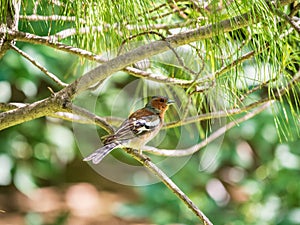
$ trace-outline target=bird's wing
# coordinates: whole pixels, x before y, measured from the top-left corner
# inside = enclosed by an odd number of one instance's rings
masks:
[[[159,116],[157,115],[147,115],[149,116],[144,116],[137,119],[135,118],[130,118],[124,121],[120,127],[115,133],[115,134],[108,136],[105,141],[105,144],[111,142],[116,141],[120,143],[123,141],[131,139],[144,134],[152,131],[156,128],[161,125],[161,120]]]

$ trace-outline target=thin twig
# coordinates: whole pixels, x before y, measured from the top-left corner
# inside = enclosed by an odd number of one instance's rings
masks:
[[[251,58],[255,55],[256,52],[255,51],[251,51],[247,53],[230,63],[231,64],[226,65],[218,70],[218,71],[215,72],[214,77],[217,77],[227,72],[234,67],[239,64],[240,64],[245,61]]]
[[[294,32],[294,28],[292,27],[288,29],[283,32],[279,37],[281,39],[287,36],[291,33]],[[300,21],[295,22],[296,25],[299,26],[300,26]]]
[[[168,1],[168,4],[170,8],[174,11],[178,11],[179,12],[179,16],[184,19],[186,19],[184,20],[188,19],[188,17],[184,12],[185,9],[187,9],[187,7],[185,7],[181,9],[180,8],[174,1]]]
[[[65,87],[69,85],[60,80],[57,76],[50,72],[43,66],[40,64],[29,55],[25,52],[18,48],[14,45],[11,45],[11,48],[21,55],[29,61],[44,73],[53,81],[57,84],[62,87]]]
[[[126,67],[122,70],[136,77],[144,78],[147,79],[161,83],[175,85],[183,87],[189,87],[192,83],[193,85],[193,80],[186,80],[170,77],[164,76],[159,74],[155,74],[150,72],[141,70],[133,67]],[[204,81],[200,80],[199,83]]]
[[[156,12],[160,9],[165,7],[168,5],[165,3],[163,3],[157,6],[153,6],[155,7],[147,11],[148,15],[149,14],[153,12]],[[143,14],[140,13],[136,16],[138,17],[143,16],[144,12]]]
[[[185,125],[211,119],[220,118],[231,116],[239,114],[246,112],[263,104],[270,99],[264,99],[260,101],[258,101],[248,105],[241,108],[237,108],[229,109],[222,111],[218,111],[199,115],[191,117],[188,117],[183,120],[176,121],[170,122],[164,125],[163,129],[175,128],[176,127]]]
[[[294,86],[300,81],[300,69],[287,84],[286,86],[282,87],[279,91],[278,93],[277,91],[274,97],[277,99],[281,99],[282,97],[283,96]]]
[[[138,153],[139,152],[131,149],[124,149],[137,160],[145,167],[147,168],[161,180],[169,189],[173,191],[174,195],[175,193],[179,199],[182,200],[185,205],[192,210],[197,217],[202,221],[204,225],[212,225],[212,223],[205,215],[192,201],[189,197],[185,195],[185,194],[168,176],[151,161],[148,157]]]
[[[93,121],[94,121],[95,124],[99,126],[105,130],[109,133],[113,133],[114,131],[113,127],[106,122],[106,120],[96,115],[85,109],[80,107],[73,104],[70,104],[65,107],[68,109],[69,113],[70,112],[88,119],[88,120]]]
[[[74,22],[78,19],[74,16],[70,16],[54,15],[46,16],[42,15],[38,15],[34,14],[36,15],[20,15],[19,19],[30,21],[63,21],[70,22]],[[85,19],[79,18],[79,22],[82,23],[86,23]]]
[[[78,29],[74,28],[69,28],[58,32],[50,36],[49,35],[50,40],[61,40],[69,37],[74,35],[90,33],[95,32],[102,32],[103,30],[103,26],[93,26],[91,27],[83,27]]]
[[[277,77],[275,78],[273,78],[262,83],[261,83],[249,90],[245,93],[243,95],[239,100],[240,102],[244,101],[246,97],[255,92],[258,90],[262,89],[262,88],[267,86],[272,82],[276,81],[279,78]]]
[[[10,35],[20,41],[36,44],[42,44],[46,46],[52,47],[52,48],[60,50],[77,55],[93,61],[96,61],[100,63],[108,61],[100,56],[86,50],[67,45],[59,42],[54,38],[50,38],[49,36],[40,36],[29,33],[18,31],[12,30],[8,30],[6,34]]]
[[[187,9],[186,7],[181,7],[183,8],[173,9],[171,11],[161,14],[159,14],[159,15],[148,18],[147,19],[147,20],[151,20],[154,21],[158,19],[161,19],[168,16],[173,14],[179,12],[183,11]],[[145,19],[142,18],[141,19],[137,19],[136,22],[141,22]]]
[[[172,150],[162,149],[158,149],[154,147],[150,146],[145,146],[143,149],[144,152],[146,152],[157,155],[163,156],[167,156],[178,157],[187,156],[193,154],[201,149],[225,133],[225,132],[234,127],[238,124],[247,120],[248,120],[261,112],[270,106],[276,100],[271,100],[263,104],[256,109],[251,112],[248,113],[244,116],[229,123],[222,127],[217,130],[204,140],[201,142],[195,145],[185,149],[178,149]]]
[[[66,112],[57,112],[48,116],[47,117],[55,118],[67,121],[74,123],[90,125],[100,125],[96,123],[98,122],[92,119],[81,116],[74,113]]]

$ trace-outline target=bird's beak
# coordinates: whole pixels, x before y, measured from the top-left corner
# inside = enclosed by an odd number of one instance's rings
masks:
[[[168,99],[167,104],[169,105],[175,103],[175,101],[173,100]]]

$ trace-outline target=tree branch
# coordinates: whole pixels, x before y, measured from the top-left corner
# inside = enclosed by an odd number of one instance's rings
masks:
[[[46,98],[46,99],[21,107],[4,112],[0,113],[0,130],[25,122],[38,118],[45,116],[50,115],[58,111],[61,108],[50,98]]]
[[[247,120],[248,120],[261,112],[270,106],[276,100],[271,100],[263,104],[256,109],[251,112],[248,113],[244,116],[229,123],[222,127],[217,130],[204,140],[201,142],[195,145],[185,149],[178,149],[172,150],[162,149],[158,149],[154,147],[150,146],[144,146],[143,151],[153,154],[163,156],[167,156],[178,157],[187,156],[193,154],[201,149],[225,133],[225,132],[234,127],[238,124]]]
[[[94,121],[94,125],[95,124],[107,131],[109,133],[113,133],[114,131],[113,127],[106,122],[106,120],[92,113],[85,109],[80,107],[73,104],[68,104],[66,107],[66,109],[70,112],[79,116],[81,116],[91,121]]]
[[[127,148],[125,150],[145,167],[147,168],[161,180],[168,188],[174,192],[180,200],[182,200],[185,205],[192,210],[197,217],[202,221],[204,225],[213,225],[210,221],[200,209],[193,203],[191,199],[190,200],[175,183],[162,171],[151,161],[148,157],[138,153],[138,151],[131,149]]]
[[[112,74],[123,69],[128,66],[136,62],[152,56],[163,52],[169,50],[169,46],[175,48],[186,44],[204,39],[210,38],[217,35],[221,32],[227,32],[242,28],[248,26],[252,23],[251,18],[251,13],[244,13],[244,14],[222,21],[218,23],[204,26],[184,32],[168,37],[164,40],[155,41],[143,46],[138,47],[132,50],[114,58],[88,72],[73,83],[69,85],[66,89],[73,90],[75,96],[85,90],[92,85],[100,81],[105,79]],[[292,2],[291,0],[284,0],[283,3]]]
[[[255,108],[265,103],[265,102],[270,99],[264,99],[260,101],[258,101],[248,105],[241,108],[235,108],[222,111],[213,112],[185,118],[184,120],[175,121],[167,123],[164,125],[163,129],[167,129],[185,125],[211,119],[220,118],[231,116],[243,113]]]
[[[251,23],[251,13],[244,13],[244,14],[222,21],[221,22],[204,26],[168,37],[165,40],[155,41],[143,46],[141,46],[126,53],[116,57],[88,72],[64,89],[61,91],[73,92],[74,96],[89,88],[91,86],[100,81],[105,79],[112,74],[123,69],[136,62],[168,50],[170,46],[173,48],[203,39],[209,38],[222,32],[229,32],[247,26]],[[47,45],[53,46],[57,45],[64,50],[72,52],[72,53],[77,52],[91,58],[97,57],[89,52],[79,52],[78,49],[58,43],[53,43],[44,37],[39,37],[9,30],[8,33],[12,38],[16,38],[19,40],[24,40],[30,42],[43,42]],[[292,0],[283,0],[282,3],[286,4]]]
[[[153,42],[144,46],[139,47],[117,57],[116,57],[109,61],[92,70],[81,77],[61,91],[71,91],[72,89],[74,95],[86,90],[90,86],[106,78],[113,73],[123,69],[129,65],[146,58],[163,52],[169,49],[169,46],[176,47],[199,40],[212,37],[220,32],[228,32],[249,25],[249,12],[244,14],[227,20],[222,21],[219,23],[200,27],[200,28],[181,33],[167,38],[165,40]],[[38,42],[53,46],[58,45],[58,47],[71,52],[79,52],[71,48],[67,47],[64,45],[50,42],[46,37],[37,37],[33,35],[20,32],[8,31],[8,34],[12,37],[22,41],[23,40],[30,42]],[[91,57],[89,52],[80,52],[80,54],[87,55]]]
[[[57,40],[51,40],[53,39],[46,36],[39,36],[28,33],[20,32],[11,32],[15,36],[17,40],[37,44],[43,44],[53,48],[57,49],[83,57],[89,60],[98,62],[99,63],[104,63],[108,60],[98,55],[96,55],[89,51],[63,44],[55,41]],[[148,72],[132,67],[126,67],[122,70],[134,76],[151,80],[162,83],[169,84],[180,85],[178,86],[187,87],[194,82],[176,78],[167,77],[162,75],[155,74]]]
[[[57,76],[50,72],[44,67],[35,60],[33,58],[23,51],[15,46],[16,45],[11,45],[11,48],[28,60],[35,66],[43,72],[53,81],[57,84],[62,87],[66,87],[68,84],[61,81]]]
[[[147,71],[145,71],[132,67],[126,67],[122,70],[136,77],[143,78],[161,83],[167,84],[176,85],[183,87],[189,87],[192,83],[193,85],[193,80],[186,80],[175,78],[165,76],[157,74],[152,73]],[[201,80],[201,82],[205,82],[203,81]]]
[[[62,119],[67,121],[79,123],[84,124],[91,124],[96,125],[102,128],[108,132],[108,133],[112,133],[114,131],[113,127],[109,124],[108,125],[107,121],[111,122],[111,118],[102,118],[92,113],[85,109],[70,103],[65,105],[65,112],[60,112],[50,113],[44,116],[47,116]],[[25,106],[29,108],[34,106],[32,104],[16,103],[0,103],[0,111],[8,111],[21,108],[26,109]],[[27,115],[29,116],[23,117],[23,119],[20,123],[25,122],[34,119],[31,115]],[[38,104],[35,109],[42,108],[42,104]],[[42,116],[37,115],[36,119]],[[0,126],[0,130],[5,129]],[[114,120],[120,121],[120,119],[116,119]],[[12,126],[16,124],[14,124],[9,125]],[[16,119],[16,123],[17,121],[19,119]],[[1,113],[0,116],[1,118]]]
[[[19,108],[28,105],[24,103],[0,103],[0,111],[7,111]]]
[[[238,66],[236,65],[240,64],[245,61],[253,57],[256,53],[255,51],[251,51],[243,55],[229,64],[224,66],[214,73],[213,77],[217,77],[227,72],[235,66]]]

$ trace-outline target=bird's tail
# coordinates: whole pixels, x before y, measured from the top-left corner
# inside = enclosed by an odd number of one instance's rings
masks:
[[[94,164],[97,164],[107,155],[115,148],[120,144],[118,143],[112,142],[98,149],[91,154],[82,160],[87,161],[91,161],[91,159]]]

